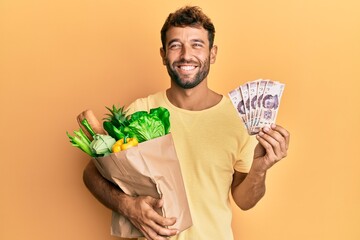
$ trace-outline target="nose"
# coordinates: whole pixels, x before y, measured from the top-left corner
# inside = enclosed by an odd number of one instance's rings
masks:
[[[181,57],[186,60],[190,60],[192,57],[192,52],[190,47],[186,45],[183,45],[181,53]]]

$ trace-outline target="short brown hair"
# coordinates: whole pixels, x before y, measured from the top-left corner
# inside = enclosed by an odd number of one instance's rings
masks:
[[[166,34],[170,27],[184,27],[188,26],[193,27],[202,27],[208,31],[208,35],[209,45],[211,49],[214,42],[215,32],[215,28],[209,17],[206,16],[202,11],[200,7],[194,6],[186,6],[179,9],[173,13],[170,13],[165,22],[161,30],[161,36],[162,46],[164,50],[166,50],[165,46],[166,40]]]

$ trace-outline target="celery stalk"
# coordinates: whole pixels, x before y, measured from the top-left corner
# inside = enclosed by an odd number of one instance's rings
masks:
[[[66,133],[70,140],[73,146],[77,147],[89,155],[93,157],[94,155],[90,147],[90,141],[86,136],[82,130],[81,129],[78,131],[74,131],[75,136],[71,136],[67,131]]]

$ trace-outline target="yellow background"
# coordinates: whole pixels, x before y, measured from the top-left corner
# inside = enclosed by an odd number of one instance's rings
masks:
[[[186,4],[200,5],[213,20],[217,31],[215,41],[219,48],[217,62],[212,66],[209,78],[210,87],[223,94],[244,82],[261,78],[270,78],[286,84],[277,122],[287,128],[292,134],[289,156],[269,171],[267,178],[267,194],[255,208],[246,212],[234,209],[234,228],[236,239],[256,240],[260,239],[275,240],[353,240],[360,239],[359,121],[360,117],[360,0],[341,0],[205,1],[182,1],[68,0],[56,1],[34,0],[1,0],[0,5],[0,141],[1,156],[0,179],[0,239],[53,239],[81,239],[92,240],[117,239],[109,235],[110,211],[97,202],[82,184],[82,170],[90,158],[70,145],[64,132],[78,129],[75,117],[83,110],[91,108],[100,119],[106,112],[105,106],[129,104],[134,99],[169,87],[169,79],[159,56],[160,29],[168,13]]]

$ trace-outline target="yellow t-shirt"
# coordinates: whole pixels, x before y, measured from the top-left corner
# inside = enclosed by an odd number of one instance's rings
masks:
[[[228,98],[224,96],[218,104],[208,109],[200,111],[191,111],[182,109],[172,105],[166,96],[167,92],[163,91],[135,101],[129,107],[129,113],[142,110],[148,110],[161,106],[167,108],[170,113],[170,128],[180,164],[193,222],[193,226],[170,239],[185,240],[228,240],[233,239],[231,224],[232,214],[229,195],[234,170],[241,172],[248,172],[252,163],[254,149],[256,140],[248,135],[240,118]]]

